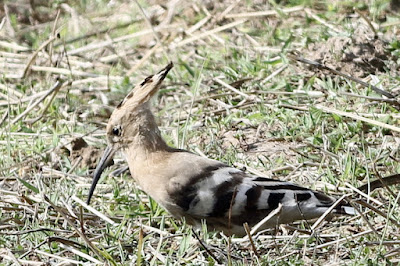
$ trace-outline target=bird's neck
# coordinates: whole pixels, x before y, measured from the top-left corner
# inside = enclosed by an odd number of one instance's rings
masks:
[[[152,113],[148,108],[144,108],[140,114],[136,119],[137,129],[137,133],[129,143],[129,144],[125,149],[125,153],[129,153],[130,158],[134,158],[135,163],[140,163],[141,161],[145,161],[155,153],[160,153],[167,152],[172,148],[168,146],[162,137],[159,129],[155,121],[155,119]]]
[[[169,152],[174,148],[169,147],[162,138],[159,130],[152,116],[150,120],[148,116],[147,123],[141,124],[138,133],[134,138],[130,145],[125,147],[124,152],[132,176],[144,191],[148,192],[152,197],[157,199],[157,196],[151,192],[156,189],[151,186],[158,186],[151,182],[157,175],[158,165],[163,162],[163,160],[169,156]],[[145,178],[147,177],[153,177],[151,178]]]
[[[157,126],[156,125],[153,127],[149,127],[149,125],[145,125],[147,126],[144,126],[139,129],[139,134],[137,135],[137,139],[138,140],[133,143],[131,148],[138,152],[143,151],[141,152],[149,153],[156,152],[160,152],[168,150],[169,146],[166,143],[162,137],[160,132]]]

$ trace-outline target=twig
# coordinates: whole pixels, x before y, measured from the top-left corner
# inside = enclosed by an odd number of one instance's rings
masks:
[[[100,30],[92,31],[88,33],[81,35],[71,39],[66,40],[63,42],[59,42],[54,44],[54,47],[56,47],[60,46],[64,44],[70,44],[79,41],[83,39],[88,39],[91,37],[102,34],[106,33],[116,29],[120,29],[126,27],[127,27],[142,20],[143,19],[133,19],[125,23],[116,25],[114,26],[105,28]]]
[[[370,29],[373,31],[375,39],[378,35],[378,34],[375,28],[372,24],[370,20],[359,10],[357,8],[353,7],[353,10],[363,18],[367,23]]]
[[[377,93],[385,96],[389,98],[396,98],[392,94],[381,89],[373,85],[367,83],[359,79],[343,73],[327,66],[319,63],[315,61],[304,58],[293,53],[294,54],[288,54],[288,57],[294,60],[307,64],[311,65],[320,69],[324,69],[329,71],[335,74],[351,80],[358,83],[367,88],[371,88]],[[400,106],[400,102],[397,102],[397,106]]]
[[[189,29],[185,31],[187,34],[191,34],[196,31],[200,28],[205,24],[207,23],[210,18],[211,18],[213,17],[209,14],[194,25],[189,28]]]
[[[370,96],[361,95],[345,92],[339,92],[339,95],[344,95],[352,97],[361,98],[373,101],[385,102],[393,104],[398,104],[398,100],[397,100],[393,98],[387,99],[389,98],[381,98]]]
[[[64,211],[57,206],[45,195],[43,195],[45,201],[51,205],[54,209],[54,210],[58,212],[72,228],[74,228],[75,231],[90,248],[100,259],[101,260],[103,261],[103,257],[100,251],[86,236],[86,235],[81,232],[78,228],[73,221],[72,221],[65,215]]]
[[[296,230],[292,235],[274,235],[260,234],[256,234],[257,238],[258,239],[262,241],[265,240],[269,241],[272,240],[285,240],[292,241],[293,235],[296,234],[295,238],[304,239],[308,239],[315,238],[315,236],[311,232],[304,230],[300,229],[301,231],[297,228],[292,227],[291,229]],[[321,234],[320,233],[319,238],[323,238],[330,239],[338,237],[338,235],[336,234]],[[234,238],[233,241],[235,243],[241,243],[247,241],[247,239],[239,238]],[[306,235],[301,235],[298,233],[303,233]],[[286,251],[284,250],[279,253],[283,253]],[[283,226],[291,228],[290,227],[286,225]]]
[[[5,41],[1,41],[0,39],[0,47],[1,47],[14,50],[15,51],[29,51],[30,49],[30,48],[23,46],[21,46],[15,43],[10,43]]]
[[[323,215],[318,218],[311,227],[311,230],[314,231],[322,222],[332,211],[336,206],[342,202],[348,195],[344,195],[341,197],[325,211]]]
[[[81,257],[98,265],[102,264],[102,262],[90,256],[89,255],[82,252],[75,248],[73,248],[62,243],[60,243],[60,247],[77,255]]]
[[[142,58],[132,67],[129,69],[125,75],[126,76],[131,76],[146,60],[155,52],[159,49],[162,44],[160,43],[158,43],[154,46],[144,54]]]
[[[389,186],[397,184],[400,184],[400,174],[395,174],[386,177],[380,178],[382,179],[375,180],[371,182],[358,187],[359,190],[365,192],[366,194],[369,190],[370,192],[378,188],[381,188],[385,186]]]
[[[231,12],[240,2],[242,0],[237,0],[235,1],[231,4],[222,12],[218,14],[214,20],[216,22],[217,22],[225,18],[227,14]]]
[[[3,17],[0,23],[0,32],[2,30],[3,26],[4,26],[7,19],[6,17]]]
[[[197,234],[193,228],[192,229],[191,228],[192,232],[193,233],[200,244],[204,249],[217,263],[222,265],[221,261],[210,251],[200,238]]]
[[[53,87],[44,95],[34,103],[30,106],[23,112],[14,119],[11,123],[14,124],[24,117],[34,108],[46,98],[52,93],[57,90],[62,86],[62,84],[61,80],[57,79],[57,80]]]
[[[347,196],[346,199],[349,203],[356,211],[361,217],[368,226],[375,234],[378,238],[382,238],[381,237],[378,232],[372,225],[368,219],[366,217],[359,209],[358,207],[354,205],[351,201],[347,199]]]
[[[307,15],[311,17],[315,20],[337,33],[341,33],[342,31],[333,26],[322,19],[312,12],[309,8],[306,8],[304,9]]]
[[[326,107],[319,104],[314,106],[315,108],[325,112],[343,116],[358,120],[377,126],[391,130],[396,132],[400,132],[400,128],[392,125],[386,124],[382,122],[367,118],[353,113],[347,112],[342,111],[327,107]],[[279,106],[282,107],[296,110],[305,111],[309,111],[309,108],[305,106],[296,106],[284,104],[280,104]]]
[[[387,218],[394,224],[398,227],[400,228],[400,224],[394,219],[390,217],[386,214],[377,208],[376,208],[370,204],[364,201],[364,200],[359,199],[354,201],[355,202],[367,208],[368,208],[384,218]]]
[[[374,202],[379,205],[383,205],[383,203],[382,203],[374,198],[373,198],[361,191],[356,188],[347,182],[345,182],[345,185],[362,196],[368,199],[369,200]]]
[[[68,262],[68,264],[78,265],[82,262],[76,260],[70,259],[63,256],[61,256],[49,253],[40,250],[36,250],[35,253],[52,258],[53,258],[66,262]]]
[[[261,227],[273,217],[280,214],[280,213],[282,209],[282,204],[279,203],[278,207],[273,210],[264,218],[253,227],[250,233],[252,235],[258,231]]]
[[[105,41],[94,43],[89,44],[85,46],[77,48],[68,52],[68,55],[73,55],[105,47],[110,45],[114,43],[125,41],[139,37],[151,34],[153,33],[153,29],[148,29],[141,31],[115,38],[112,40]],[[153,27],[156,32],[160,31],[177,30],[175,29],[179,26],[175,24],[170,25]]]
[[[259,255],[255,246],[250,230],[248,223],[247,222],[243,224],[243,226],[246,232],[248,238],[249,238],[252,249],[256,256],[259,257]]]
[[[31,120],[26,121],[27,123],[32,124],[36,123],[38,121],[42,118],[49,107],[57,94],[61,89],[62,87],[67,86],[72,84],[72,82],[67,82],[65,85],[61,86],[60,86],[54,90],[53,91],[52,96],[46,105],[43,109],[43,110],[40,115],[36,118]]]
[[[379,172],[376,168],[376,162],[375,159],[373,165],[372,163],[373,170],[375,173],[375,174],[381,182],[381,183],[385,189],[390,193],[388,194],[391,194],[393,198],[396,198],[396,194],[389,188],[383,180],[382,177]]]
[[[396,119],[400,119],[400,114],[390,113],[392,114],[376,113],[360,113],[358,114],[364,117],[381,118],[385,118],[390,117]]]
[[[137,0],[135,0],[135,2],[141,11],[141,12],[145,19],[152,31],[153,35],[155,38],[157,42],[157,44],[159,44],[165,57],[167,58],[169,62],[173,62],[172,61],[169,56],[166,50],[157,33],[149,18],[148,17],[142,7]]]
[[[214,78],[215,81],[221,85],[225,87],[242,96],[246,98],[246,100],[250,96],[242,92],[230,85],[226,83],[218,78]]]
[[[137,266],[141,266],[142,264],[142,257],[143,249],[144,239],[144,235],[143,228],[140,227],[139,230],[138,242],[137,247],[136,256],[137,256],[136,260],[136,264]]]
[[[57,37],[58,36],[52,36],[52,37],[43,43],[42,44],[32,55],[30,59],[26,65],[24,69],[23,73],[21,77],[21,79],[23,79],[25,78],[33,63],[33,62],[41,50],[43,49],[49,44],[54,41]]]
[[[218,115],[222,113],[224,113],[231,109],[234,109],[235,111],[235,113],[238,109],[245,108],[256,105],[259,103],[251,102],[243,103],[243,100],[242,102],[236,105],[237,106],[232,106],[232,108],[228,108],[216,110],[212,110],[207,112],[205,112],[202,114],[209,115]]]
[[[49,241],[45,240],[43,241],[35,246],[35,247],[32,248],[20,256],[19,259],[21,259],[32,253],[32,252],[48,242]]]
[[[267,16],[274,16],[280,14],[275,10],[265,10],[267,11],[250,12],[234,14],[229,14],[225,15],[225,18],[249,18]],[[280,12],[287,14],[304,10],[304,7],[302,6],[294,6],[296,7],[284,8],[286,9],[281,9]]]
[[[374,241],[366,242],[363,244],[367,246],[380,245],[400,245],[400,240],[390,240],[386,241]]]
[[[343,116],[358,120],[377,126],[391,130],[396,132],[400,132],[400,128],[395,126],[391,125],[378,121],[363,117],[356,114],[342,111],[331,108],[324,106],[318,104],[314,107],[320,110],[325,112]]]
[[[118,224],[103,214],[87,204],[83,201],[74,195],[70,198],[73,200],[78,203],[82,206],[96,215],[108,223],[115,226]]]
[[[7,92],[7,96],[10,98],[12,97],[13,99],[18,98],[18,99],[24,96],[24,94],[18,91],[10,86],[6,85],[0,83],[0,90],[4,90],[2,91]],[[7,98],[6,96],[5,98]]]
[[[286,236],[290,239],[287,242],[279,252],[279,254],[282,254],[286,252],[286,250],[295,238],[297,238],[301,237],[299,230],[296,229],[292,235],[290,236]],[[309,238],[314,236],[313,235],[311,232],[310,234],[305,237]],[[280,236],[270,236],[275,240]]]
[[[370,229],[351,236],[342,238],[337,240],[322,244],[318,245],[315,247],[310,248],[309,251],[313,251],[316,249],[324,248],[325,247],[343,242],[347,240],[347,241],[353,239],[357,238],[364,235],[372,233],[373,231]],[[378,230],[379,230],[385,227],[385,225],[382,225],[375,229]]]
[[[170,47],[172,49],[180,47],[193,42],[197,40],[202,39],[218,32],[237,26],[247,21],[245,20],[238,20],[240,21],[235,21],[231,23],[212,29],[214,30],[207,31],[203,33],[197,35],[183,40],[180,42],[175,44],[171,44]]]
[[[400,254],[400,248],[395,248],[387,252],[387,254],[385,254],[385,258],[393,257],[394,256]]]
[[[282,66],[273,72],[267,77],[260,82],[261,85],[263,85],[277,75],[288,67],[288,65],[286,64]]]
[[[7,118],[9,113],[9,112],[8,108],[4,113],[0,120],[0,128],[4,122],[4,120],[5,122]]]
[[[66,230],[57,229],[51,228],[45,228],[41,227],[39,228],[33,229],[21,231],[17,231],[5,232],[0,231],[0,235],[22,235],[26,234],[40,232],[45,231],[56,232],[69,233],[72,231]]]
[[[390,125],[374,120],[355,114],[347,112],[341,111],[320,105],[319,105],[314,106],[314,107],[325,112],[339,115],[362,121],[373,125],[382,127],[396,132],[400,132],[400,128]],[[280,104],[279,107],[302,111],[310,111],[309,107],[305,106],[297,106],[285,104]],[[388,115],[380,114],[379,118],[380,117],[385,117]],[[397,116],[393,115],[392,116],[392,117],[397,118]],[[366,116],[369,114],[362,114]]]
[[[6,20],[5,23],[8,25],[6,25],[9,32],[8,33],[10,37],[14,38],[15,36],[15,31],[12,24],[11,25],[11,20],[10,11],[8,7],[8,6],[7,2],[6,4],[3,4],[3,7]]]
[[[279,104],[278,107],[288,108],[289,109],[303,111],[309,111],[309,108],[306,106],[299,106],[284,104]]]
[[[380,25],[381,28],[388,27],[390,27],[400,25],[400,20],[396,20],[394,21],[388,21],[381,24]]]
[[[59,32],[57,32],[57,23],[58,23],[61,11],[62,10],[58,9],[57,12],[55,20],[53,25],[52,32],[52,36],[58,38],[59,36]],[[50,65],[54,64],[53,63],[52,60],[54,47],[53,46],[53,42],[50,42],[49,49],[49,57]]]
[[[30,68],[34,71],[51,72],[51,73],[69,75],[75,76],[90,77],[102,77],[102,76],[106,77],[106,75],[102,75],[83,71],[66,69],[64,68],[52,67],[38,66],[34,65]]]

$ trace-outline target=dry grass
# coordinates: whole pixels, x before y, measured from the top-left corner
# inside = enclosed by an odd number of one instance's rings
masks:
[[[400,255],[399,188],[398,183],[371,191],[361,191],[356,188],[381,177],[400,172],[400,116],[399,111],[400,17],[386,1],[360,1],[356,3],[336,1],[240,1],[147,1],[126,3],[122,1],[58,1],[53,3],[17,0],[0,4],[0,168],[0,265],[85,264],[202,264],[219,262],[232,265],[283,264],[337,264],[370,265],[398,263]],[[139,80],[163,67],[170,60],[176,64],[156,100],[155,108],[163,133],[169,144],[194,151],[255,173],[292,181],[340,197],[345,195],[359,211],[357,216],[298,223],[241,239],[230,239],[216,232],[197,231],[206,246],[201,246],[189,226],[172,218],[132,182],[128,173],[109,173],[125,165],[123,159],[117,159],[99,185],[91,206],[84,204],[97,159],[105,145],[104,126],[113,108]]]

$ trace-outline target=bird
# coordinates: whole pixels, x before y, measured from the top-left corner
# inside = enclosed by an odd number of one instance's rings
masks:
[[[184,218],[187,224],[194,226],[200,226],[204,220],[209,229],[215,231],[221,231],[226,235],[244,236],[246,232],[242,224],[247,223],[250,227],[254,226],[279,207],[280,212],[260,226],[259,230],[274,228],[280,224],[288,224],[300,220],[306,220],[318,218],[326,212],[331,206],[335,206],[332,212],[339,215],[354,214],[350,206],[342,202],[335,205],[336,199],[323,193],[312,190],[289,182],[253,175],[219,161],[207,158],[186,150],[170,147],[163,139],[150,107],[150,100],[160,88],[163,81],[173,66],[172,61],[156,74],[147,77],[132,90],[115,109],[110,116],[106,129],[106,135],[108,144],[94,172],[92,181],[87,200],[89,204],[102,173],[109,164],[116,152],[120,150],[125,156],[131,175],[141,189],[151,197],[174,217],[178,219]]]

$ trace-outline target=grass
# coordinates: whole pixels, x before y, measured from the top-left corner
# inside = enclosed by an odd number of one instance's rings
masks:
[[[9,2],[7,13],[0,29],[1,42],[0,113],[0,264],[94,264],[104,262],[108,264],[215,264],[215,260],[200,245],[189,226],[173,218],[136,186],[127,172],[113,177],[112,172],[126,163],[118,156],[113,166],[107,169],[97,189],[91,205],[99,214],[83,207],[73,196],[85,201],[96,161],[105,145],[104,127],[112,110],[137,82],[160,69],[171,60],[176,64],[153,104],[164,136],[170,145],[187,149],[247,170],[283,180],[288,180],[338,197],[347,193],[352,200],[363,199],[380,211],[383,216],[354,202],[364,216],[336,218],[311,231],[312,222],[301,222],[253,237],[258,258],[248,242],[228,238],[217,232],[208,232],[205,227],[197,232],[212,254],[226,265],[302,265],[306,264],[389,265],[399,263],[400,231],[395,221],[399,221],[399,185],[377,189],[366,197],[351,189],[385,176],[400,172],[399,131],[383,128],[375,120],[400,129],[398,104],[382,100],[380,94],[355,82],[291,59],[290,53],[297,50],[302,57],[318,61],[395,95],[399,94],[400,47],[396,35],[399,29],[399,14],[391,11],[388,1],[332,1],[271,1],[267,3],[225,1],[208,3],[183,1],[172,9],[176,11],[169,21],[165,4],[140,1],[153,26],[165,25],[165,29],[156,31],[161,47],[151,50],[157,39],[152,32],[105,45],[89,46],[150,29],[137,4],[112,1],[64,1],[28,8],[24,1]],[[35,51],[58,30],[61,37],[39,52],[25,78],[20,77]],[[277,15],[248,17],[241,24],[238,14],[275,9]],[[41,99],[43,92],[52,88],[59,77],[64,83],[60,90]],[[353,8],[357,8],[378,31],[376,43],[372,31]],[[373,124],[342,115],[340,111],[373,119]],[[210,34],[211,30],[238,21],[236,26]],[[297,12],[285,14],[283,9],[301,5]],[[83,138],[88,146],[81,149],[73,144]],[[354,60],[344,61],[342,52],[356,55]],[[240,94],[221,84],[218,80],[234,86]],[[15,119],[36,102],[36,106],[20,118]],[[342,38],[349,38],[353,41],[342,46]],[[82,47],[88,48],[83,52],[75,52]],[[330,113],[319,106],[330,108]],[[364,48],[362,55],[356,52]]]

